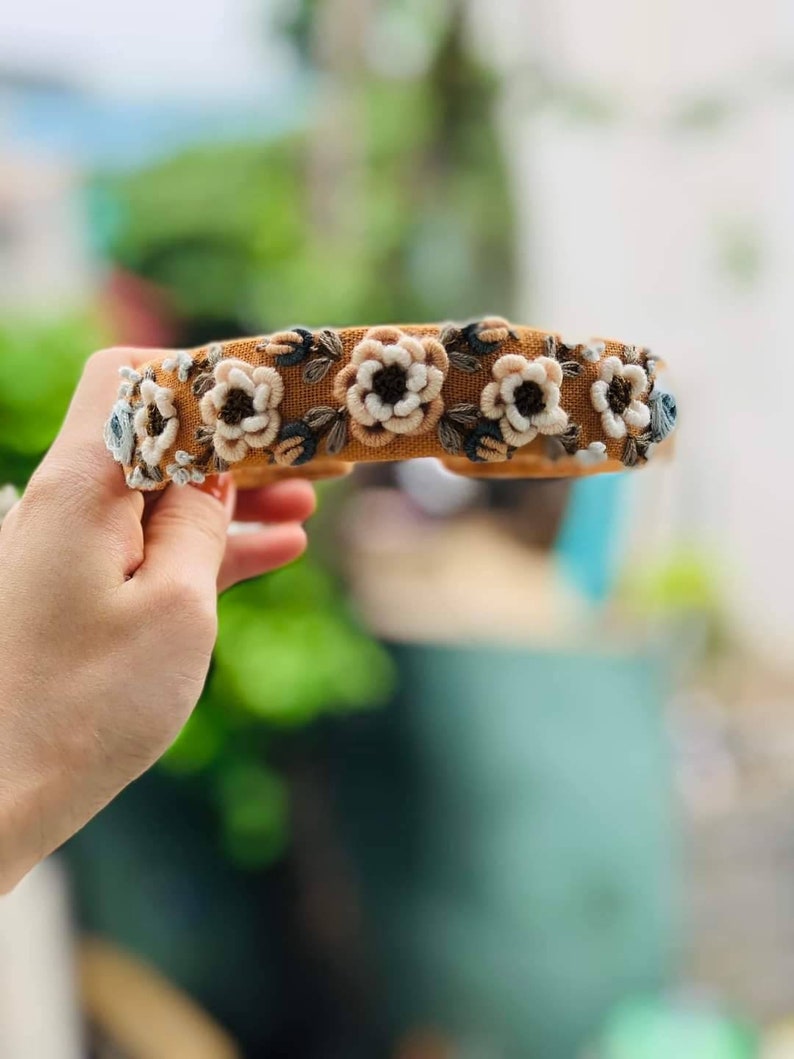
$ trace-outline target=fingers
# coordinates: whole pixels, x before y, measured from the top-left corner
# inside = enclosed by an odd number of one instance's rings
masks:
[[[214,601],[216,583],[227,546],[227,532],[236,501],[236,490],[231,475],[225,474],[209,480],[202,486],[169,487],[151,504],[144,530],[144,560],[133,578],[140,584],[158,589],[163,585],[189,587],[204,593]]]
[[[238,491],[236,508],[234,516],[235,521],[271,523],[286,522],[303,522],[313,514],[316,506],[316,497],[312,487],[307,481],[295,479],[277,483],[263,488],[242,491]]]
[[[271,571],[299,557],[306,548],[306,534],[299,522],[287,522],[280,525],[264,527],[258,531],[233,535],[228,538],[225,555],[218,574],[217,591],[221,592],[236,583]]]
[[[134,503],[140,512],[141,501],[127,487],[120,469],[107,452],[103,438],[103,428],[116,397],[120,382],[119,369],[126,365],[137,367],[164,352],[120,347],[101,351],[92,355],[86,364],[61,429],[40,467],[40,473],[46,475],[50,472],[79,487],[82,493],[91,496],[102,504],[116,499]]]

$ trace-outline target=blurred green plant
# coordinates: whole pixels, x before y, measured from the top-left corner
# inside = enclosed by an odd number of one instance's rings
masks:
[[[89,353],[103,345],[103,333],[99,323],[87,314],[54,321],[40,321],[22,318],[0,321],[0,371],[3,381],[0,387],[0,485],[6,482],[22,487],[50,444],[62,421],[83,363]]]

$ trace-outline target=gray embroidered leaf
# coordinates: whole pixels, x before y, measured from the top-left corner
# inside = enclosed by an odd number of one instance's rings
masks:
[[[347,416],[344,412],[338,414],[336,421],[329,432],[326,441],[326,451],[329,456],[336,456],[341,452],[347,443]]]
[[[336,420],[338,413],[336,409],[328,406],[318,406],[307,411],[303,418],[308,427],[315,433],[320,433],[329,427]]]
[[[577,377],[583,372],[583,366],[579,363],[575,361],[563,361],[561,365],[562,372],[564,377]]]
[[[440,442],[445,451],[453,455],[457,455],[460,451],[462,444],[462,437],[460,433],[449,421],[447,417],[442,417],[438,424],[437,433]]]
[[[482,370],[482,365],[478,359],[473,355],[456,350],[449,350],[449,357],[450,363],[459,370],[472,374]]]
[[[309,361],[304,365],[303,372],[303,379],[308,384],[315,384],[321,381],[326,375],[333,361],[330,357],[320,356]]]
[[[474,427],[479,419],[480,415],[479,409],[476,405],[468,403],[462,403],[449,408],[446,412],[446,418],[456,424],[465,428],[469,428]]]
[[[447,324],[440,329],[439,336],[439,341],[448,351],[458,348],[465,340],[461,329],[453,324]]]
[[[581,431],[581,427],[577,424],[571,424],[564,433],[559,436],[559,440],[567,454],[571,455],[576,452],[579,446]]]
[[[331,329],[323,329],[316,334],[316,344],[318,348],[324,351],[327,356],[333,359],[339,359],[343,353],[343,346],[341,338],[335,330]]]
[[[639,459],[637,441],[634,437],[630,435],[626,437],[622,458],[624,464],[628,467],[632,467],[636,465]]]
[[[544,340],[544,344],[546,355],[556,359],[557,355],[557,340],[555,336],[550,334],[545,336]]]
[[[214,386],[214,376],[210,373],[201,373],[194,381],[191,388],[195,396],[201,397]]]

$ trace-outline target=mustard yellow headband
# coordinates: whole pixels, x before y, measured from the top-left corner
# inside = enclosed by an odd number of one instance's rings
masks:
[[[646,349],[605,339],[571,344],[555,334],[510,324],[499,318],[485,318],[465,325],[437,324],[313,330],[297,328],[263,337],[236,339],[176,353],[136,370],[122,369],[123,384],[104,431],[107,447],[124,469],[129,487],[148,490],[195,482],[230,469],[243,487],[285,476],[332,477],[355,463],[435,456],[454,472],[484,476],[535,477],[575,476],[617,470],[643,463],[676,424],[675,398],[656,387],[657,362]]]

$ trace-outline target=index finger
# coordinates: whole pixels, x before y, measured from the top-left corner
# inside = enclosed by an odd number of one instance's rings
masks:
[[[106,502],[130,497],[135,492],[128,488],[123,474],[108,452],[103,439],[104,427],[118,393],[120,382],[120,369],[127,366],[137,369],[150,360],[168,354],[165,350],[116,347],[94,353],[88,360],[69,406],[63,425],[39,468],[43,472],[51,471],[80,481],[82,494]]]

